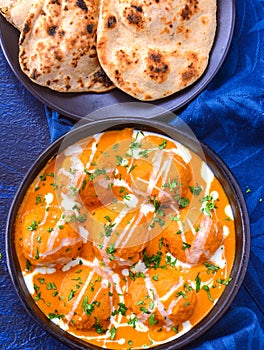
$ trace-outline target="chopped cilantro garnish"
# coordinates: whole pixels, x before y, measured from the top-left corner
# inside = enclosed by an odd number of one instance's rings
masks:
[[[158,281],[159,279],[159,274],[158,273],[153,276],[152,275],[152,279],[155,281]]]
[[[214,302],[214,300],[211,296],[210,292],[210,288],[206,285],[205,285],[201,288],[207,292],[208,299],[212,302]]]
[[[199,272],[196,277],[195,279],[196,287],[196,292],[198,293],[200,291],[201,285],[201,280],[199,276],[200,272]]]
[[[134,328],[136,328],[136,322],[138,322],[138,320],[136,316],[132,318],[131,317],[128,323],[128,325],[130,325]]]
[[[163,188],[169,188],[170,192],[171,192],[176,189],[180,187],[180,185],[177,180],[179,179],[176,178],[172,180],[169,177],[167,184],[166,182],[163,186]]]
[[[162,257],[162,252],[160,251],[158,251],[156,255],[150,255],[152,256],[147,255],[146,251],[144,251],[143,254],[143,261],[148,269],[148,267],[154,267],[154,269],[156,269],[161,266],[160,265]]]
[[[114,327],[110,330],[110,339],[113,340],[114,340],[114,337],[115,339],[117,329]]]
[[[38,225],[37,221],[32,221],[31,225],[27,228],[29,231],[33,231],[37,229]]]
[[[213,273],[214,273],[218,271],[219,269],[219,267],[212,264],[208,262],[203,262],[203,265],[207,268],[207,272],[209,275],[211,270],[212,272]]]
[[[72,298],[73,300],[74,295],[75,297],[76,290],[71,289],[69,294],[68,296],[68,300],[69,302]]]
[[[180,198],[178,202],[180,210],[181,209],[182,209],[188,206],[190,202],[191,201],[187,198],[185,197],[181,197],[183,198]]]
[[[232,280],[232,278],[228,278],[227,280],[221,279],[217,279],[216,282],[218,282],[218,283],[226,286],[229,285],[229,284]]]
[[[39,252],[38,247],[36,247],[36,251],[35,258],[37,261],[39,258]]]
[[[115,223],[106,223],[108,224],[104,224],[105,236],[107,237],[111,236],[112,230],[113,232],[113,228],[115,225]]]
[[[148,320],[149,324],[152,326],[156,325],[158,322],[159,321],[155,319],[155,314],[151,314],[151,315]]]
[[[118,309],[117,309],[112,312],[112,316],[114,316],[118,314],[119,313],[124,316],[126,313],[126,312],[128,309],[125,305],[124,303],[118,303]]]
[[[36,198],[36,204],[40,204],[42,200],[42,195],[38,195],[34,198]]]
[[[32,266],[31,262],[27,259],[26,262],[26,270],[29,271],[30,271]]]
[[[181,219],[177,216],[178,215],[174,216],[171,214],[170,213],[169,217],[171,221],[178,221]]]
[[[191,245],[185,242],[183,242],[182,250],[183,248],[183,250],[187,249],[191,247]]]
[[[197,185],[195,186],[190,186],[189,188],[192,194],[193,192],[194,196],[197,196],[195,197],[199,196],[202,190],[202,187]]]
[[[128,171],[128,173],[130,173],[138,166],[136,165],[131,165]]]
[[[211,218],[212,214],[212,212],[215,208],[216,209],[215,201],[212,196],[208,195],[209,196],[206,196],[201,199],[200,198],[200,202],[204,203],[204,205],[201,209],[201,211],[205,214],[209,215]]]
[[[47,288],[46,286],[47,290],[56,290],[57,288],[55,283],[54,282],[51,282],[47,283]]]
[[[54,313],[50,313],[48,314],[48,318],[51,320],[55,318],[61,319],[65,317],[63,314],[59,314],[56,312]]]
[[[116,144],[113,146],[113,150],[116,151],[118,149],[119,145],[120,144]]]
[[[159,150],[161,150],[165,148],[166,148],[167,144],[167,140],[164,139],[160,145],[158,146],[159,148]]]
[[[116,165],[118,166],[122,165],[122,164],[124,160],[120,155],[116,155],[116,160],[117,158]]]
[[[171,265],[169,266],[175,267],[177,260],[177,258],[174,259],[174,261],[170,255],[166,255],[166,264]]]
[[[146,314],[150,314],[150,311],[143,306],[141,306],[140,308],[140,312],[141,311]]]
[[[95,318],[96,320],[95,324],[93,326],[98,334],[102,334],[106,332],[106,330],[102,328],[102,327],[98,319],[99,318]]]
[[[179,326],[178,325],[176,326],[172,326],[171,330],[175,332],[176,333],[178,333],[178,330]]]
[[[91,303],[88,303],[88,298],[89,297],[85,296],[82,303],[82,308],[86,315],[89,316],[91,315],[94,310],[95,305],[96,306],[98,307],[100,306],[100,302],[95,301]]]

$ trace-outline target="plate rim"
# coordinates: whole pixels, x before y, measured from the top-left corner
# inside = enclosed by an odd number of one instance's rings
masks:
[[[214,169],[218,170],[224,178],[234,198],[232,202],[239,216],[235,218],[240,220],[238,226],[241,230],[236,232],[236,238],[240,237],[239,253],[236,252],[231,273],[234,277],[232,283],[223,293],[220,298],[223,303],[218,302],[210,312],[196,325],[188,332],[188,338],[182,336],[170,342],[154,347],[155,350],[164,349],[164,345],[167,350],[181,349],[184,346],[188,345],[209,330],[227,311],[230,305],[236,296],[243,282],[248,266],[250,254],[250,225],[249,216],[244,196],[236,178],[230,169],[218,154],[214,151],[205,143],[199,140],[207,160],[207,156],[213,164]],[[12,223],[13,225],[16,213],[33,178],[53,155],[57,153],[65,136],[61,137],[48,146],[35,160],[21,182],[11,205],[8,216],[5,236],[7,261],[8,270],[15,289],[23,306],[36,323],[49,334],[66,345],[75,349],[103,349],[89,343],[85,343],[61,329],[48,319],[42,312],[34,301],[25,297],[25,290],[29,296],[29,292],[25,287],[25,283],[22,279],[21,268],[17,269],[17,258],[14,253],[14,243],[12,239],[14,236]],[[83,135],[82,133],[88,130],[87,136],[99,128],[105,130],[117,125],[121,125],[132,124],[136,127],[141,126],[148,128],[154,128],[168,134],[171,132],[185,138],[186,143],[193,140],[191,137],[180,131],[175,127],[162,122],[148,119],[127,118],[127,120],[117,117],[109,120],[103,119],[85,124],[74,129],[67,133],[73,137],[81,138],[79,134]],[[213,313],[213,317],[209,320],[209,315]],[[228,294],[229,298],[223,297]]]
[[[219,71],[225,60],[230,48],[234,32],[236,16],[236,4],[235,0],[227,1],[217,0],[217,24],[214,42],[210,52],[208,64],[204,72],[199,79],[189,86],[165,98],[153,101],[142,101],[135,99],[117,88],[107,92],[99,93],[86,92],[80,93],[68,93],[58,92],[34,83],[23,73],[19,66],[18,57],[15,57],[9,48],[10,43],[5,39],[6,30],[11,31],[12,35],[19,36],[19,31],[1,15],[0,18],[0,45],[7,61],[13,72],[25,89],[41,102],[57,112],[73,121],[77,121],[83,118],[88,114],[96,110],[116,103],[129,102],[149,103],[163,108],[168,111],[173,112],[179,111],[186,106],[205,89]],[[65,101],[69,103],[72,99],[76,101],[79,99],[85,102],[84,107],[91,105],[95,105],[99,103],[100,98],[108,103],[98,106],[100,107],[93,106],[91,110],[86,113],[75,112],[64,106]],[[160,115],[155,113],[148,118],[158,119]],[[219,35],[223,36],[223,41],[222,45],[219,44]],[[227,9],[229,14],[228,18],[225,17]],[[228,22],[228,25],[224,25],[223,20]],[[219,57],[217,54],[217,48],[220,52]],[[109,103],[107,99],[112,99]],[[82,106],[80,110],[85,110]]]

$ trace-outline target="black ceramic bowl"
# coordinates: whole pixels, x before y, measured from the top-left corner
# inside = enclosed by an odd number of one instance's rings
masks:
[[[195,152],[200,151],[199,146],[203,150],[207,163],[225,190],[233,211],[236,234],[236,252],[233,267],[231,272],[232,282],[224,291],[217,303],[206,317],[188,332],[171,342],[166,343],[162,346],[153,347],[156,349],[180,349],[199,337],[203,334],[218,321],[227,310],[237,293],[243,281],[248,264],[250,247],[250,228],[248,215],[246,205],[242,193],[236,180],[231,172],[222,160],[206,145],[202,143],[197,144],[195,139],[174,127],[164,123],[142,119],[126,117],[127,118],[113,118],[91,122],[83,125],[71,131],[67,136],[67,145],[72,142],[73,143],[85,137],[110,129],[122,129],[126,127],[131,127],[145,131],[150,131],[166,135],[181,142],[181,143]],[[60,149],[64,139],[64,136],[49,146],[40,156],[31,167],[18,190],[11,207],[8,218],[6,233],[6,247],[9,271],[15,288],[26,310],[41,327],[64,344],[75,349],[101,349],[101,348],[91,345],[79,339],[64,331],[47,318],[40,310],[29,293],[23,278],[16,253],[14,242],[14,236],[13,227],[18,209],[30,185],[45,165]]]

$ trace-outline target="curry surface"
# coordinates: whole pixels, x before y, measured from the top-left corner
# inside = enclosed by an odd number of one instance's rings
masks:
[[[154,346],[175,339],[189,330],[208,314],[232,279],[230,275],[235,254],[235,232],[232,211],[224,190],[212,172],[199,156],[177,142],[158,134],[128,129],[109,131],[85,139],[69,147],[58,156],[50,161],[30,186],[18,212],[15,228],[16,249],[24,279],[33,299],[48,318],[70,333],[90,343],[109,348],[142,348]]]

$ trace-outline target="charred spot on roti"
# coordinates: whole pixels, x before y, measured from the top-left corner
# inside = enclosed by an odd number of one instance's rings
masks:
[[[76,3],[76,5],[80,8],[85,12],[88,12],[88,8],[86,4],[83,0],[77,0]]]
[[[147,94],[144,95],[144,100],[152,100],[153,96],[147,93]]]
[[[78,80],[78,84],[82,87],[84,87],[84,83],[82,78],[79,78]]]
[[[38,73],[37,69],[36,68],[32,70],[34,71],[32,72],[30,77],[32,78],[30,79],[36,80],[37,79],[39,74]]]
[[[28,33],[30,30],[30,25],[29,27],[28,23],[25,23],[23,30],[23,33]]]
[[[71,77],[70,76],[66,76],[65,78],[64,76],[65,86],[66,90],[69,90],[71,87],[70,80],[71,82]]]
[[[201,16],[200,21],[202,25],[208,25],[209,21],[209,20],[208,16]]]
[[[101,68],[99,71],[98,69],[98,71],[94,73],[93,80],[94,83],[100,83],[107,87],[111,86],[113,84],[112,82],[106,74]]]
[[[54,50],[54,56],[56,60],[61,61],[63,60],[63,53],[61,49],[60,51],[59,47],[57,50]]]
[[[112,15],[108,17],[107,24],[107,28],[111,29],[114,28],[115,28],[117,21],[115,16],[113,15]]]
[[[49,27],[47,31],[48,35],[53,36],[55,36],[57,30],[57,26],[53,26]]]
[[[131,7],[126,7],[123,12],[123,15],[126,20],[127,20],[128,24],[137,27],[137,29],[142,29],[144,26],[144,19],[143,10],[141,6],[131,5]]]
[[[199,70],[200,72],[199,65],[200,61],[197,53],[193,52],[191,52],[187,54],[187,58],[189,59],[190,63],[186,68],[181,74],[182,81],[183,85],[185,85],[189,84],[189,82],[199,77]]]
[[[178,25],[176,29],[176,33],[179,34],[181,34],[185,39],[189,39],[190,37],[191,32],[190,28],[189,28],[184,25]]]
[[[64,30],[60,30],[58,33],[59,37],[61,38],[65,35],[65,31]]]
[[[157,83],[162,83],[167,79],[169,72],[169,66],[161,52],[157,50],[149,50],[147,60],[147,65],[146,74],[153,80]]]
[[[194,14],[198,11],[198,7],[199,1],[197,0],[187,0],[187,2],[184,7],[180,12],[180,16],[183,21],[188,20],[190,20]]]
[[[61,5],[61,2],[58,0],[52,0],[51,3],[54,4]]]
[[[138,12],[142,13],[143,12],[142,7],[142,6],[131,5],[131,8],[133,8]]]
[[[88,24],[87,27],[87,31],[90,35],[91,34],[93,33],[94,25],[95,24]]]
[[[126,52],[126,51],[121,49],[121,50],[116,51],[116,53],[115,54],[118,65],[123,70],[129,69],[130,68],[136,64],[137,64],[139,59],[137,53],[134,51],[130,53]]]

